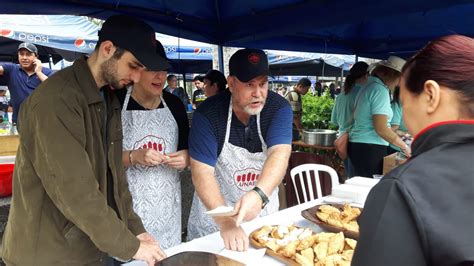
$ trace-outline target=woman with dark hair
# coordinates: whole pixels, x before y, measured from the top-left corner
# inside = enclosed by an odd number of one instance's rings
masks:
[[[390,122],[391,128],[397,135],[409,145],[411,138],[403,122],[402,113],[402,106],[399,97],[400,97],[400,89],[398,85],[393,92],[391,104],[391,108],[393,112],[393,116]],[[388,148],[388,154],[392,154],[396,152],[401,151],[400,148],[392,144],[390,144]]]
[[[474,202],[474,174],[473,170],[474,140],[474,39],[459,35],[449,35],[436,40],[430,43],[407,62],[404,68],[400,86],[400,96],[403,103],[404,120],[410,133],[416,136],[412,145],[413,149],[412,157],[405,163],[384,176],[382,180],[371,190],[359,220],[360,236],[351,265],[383,265],[387,266],[396,265],[474,265],[474,219],[472,203]]]
[[[360,89],[366,84],[368,77],[367,68],[368,70],[368,64],[364,62],[356,62],[350,70],[348,75],[344,84],[344,92],[338,95],[335,100],[335,104],[332,111],[331,122],[339,127],[339,135],[341,135],[348,131],[353,122],[355,100]],[[353,177],[352,165],[349,158],[344,159],[344,165],[347,177]]]
[[[371,177],[375,174],[382,174],[383,160],[387,153],[387,146],[391,143],[398,147],[409,156],[410,149],[395,132],[391,130],[389,121],[391,121],[393,114],[390,104],[390,92],[398,85],[401,73],[405,60],[395,56],[391,56],[386,60],[379,62],[372,72],[366,85],[361,90],[355,100],[354,121],[353,125],[349,133],[349,140],[348,151],[349,157],[354,167],[354,174],[358,176]]]
[[[207,72],[203,79],[204,81],[204,89],[205,95],[207,98],[215,95],[220,92],[225,90],[226,89],[227,81],[223,73],[217,70],[212,70],[212,69]]]

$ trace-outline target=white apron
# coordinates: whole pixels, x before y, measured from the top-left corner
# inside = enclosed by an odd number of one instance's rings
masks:
[[[181,188],[178,170],[162,165],[152,167],[136,165],[125,170],[133,202],[133,209],[141,218],[146,230],[158,240],[163,250],[181,243]],[[152,110],[138,110],[130,111],[126,110],[131,94],[132,88],[128,88],[122,111],[123,145],[123,150],[134,150],[142,148],[152,148],[164,154],[176,152],[178,144],[178,126],[171,112],[162,97],[161,98],[164,108],[159,108]]]
[[[260,121],[260,114],[257,115],[257,123],[258,133],[262,146],[262,152],[252,153],[245,149],[234,145],[229,142],[229,138],[232,118],[232,98],[229,107],[225,137],[224,143],[215,168],[215,174],[219,184],[220,190],[227,206],[234,206],[246,192],[250,191],[255,185],[260,175],[265,161],[267,157],[267,147],[261,134]],[[188,240],[204,236],[220,230],[212,218],[205,214],[207,210],[195,191],[188,224]],[[269,202],[259,215],[264,216],[277,211],[279,207],[278,192],[277,186],[269,198]]]

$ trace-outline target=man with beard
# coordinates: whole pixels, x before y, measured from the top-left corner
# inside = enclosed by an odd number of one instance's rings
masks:
[[[20,145],[17,153],[14,177],[14,188],[11,209],[3,240],[3,259],[7,265],[103,265],[108,256],[124,261],[134,258],[144,260],[150,265],[166,256],[152,236],[146,232],[140,219],[134,212],[122,162],[122,128],[120,114],[120,104],[113,91],[139,80],[143,69],[159,71],[168,67],[168,62],[158,55],[154,30],[144,22],[128,16],[111,16],[104,24],[100,32],[97,47],[90,57],[77,60],[72,66],[60,71],[39,86],[23,104],[20,114]]]
[[[0,65],[0,76],[4,76],[11,95],[11,103],[13,107],[13,113],[12,122],[17,124],[19,108],[21,104],[36,88],[40,84],[53,74],[52,70],[48,68],[43,68],[41,62],[38,58],[38,49],[33,43],[21,43],[18,48],[18,58],[19,64],[5,63]]]
[[[292,127],[292,111],[288,102],[282,97],[268,89],[268,81],[269,69],[267,56],[262,50],[250,49],[240,49],[230,58],[228,83],[229,89],[207,99],[194,114],[189,139],[189,152],[191,160],[192,179],[196,189],[191,210],[188,226],[188,239],[200,237],[220,230],[226,249],[243,251],[248,249],[248,238],[240,225],[241,222],[277,211],[279,207],[278,186],[284,176],[291,151]],[[234,217],[208,217],[205,212],[221,206],[234,206]]]

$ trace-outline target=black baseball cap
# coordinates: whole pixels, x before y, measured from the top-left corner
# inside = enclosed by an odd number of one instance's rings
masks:
[[[18,47],[17,51],[19,51],[21,49],[25,49],[31,52],[36,54],[37,55],[38,55],[38,51],[37,47],[33,44],[32,43],[28,43],[24,42],[25,43],[21,43]]]
[[[263,50],[257,49],[247,49],[241,49],[232,55],[229,61],[229,75],[236,76],[239,80],[243,82],[247,82],[258,76],[267,75],[265,76],[271,75],[269,68],[268,60],[267,56]]]
[[[164,49],[160,42],[156,40],[155,32],[151,26],[139,19],[126,15],[115,15],[108,18],[104,23],[98,34],[99,38],[99,43],[103,41],[109,40],[117,46],[130,52],[148,69],[152,71],[160,71],[169,69],[171,66],[166,57]]]

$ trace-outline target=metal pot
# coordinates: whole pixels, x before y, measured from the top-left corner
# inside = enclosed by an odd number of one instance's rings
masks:
[[[336,137],[337,132],[333,130],[323,129],[310,129],[306,130],[303,130],[303,134],[302,138],[305,143],[312,145],[322,146],[329,147],[334,146],[334,140],[335,142],[337,135]]]

